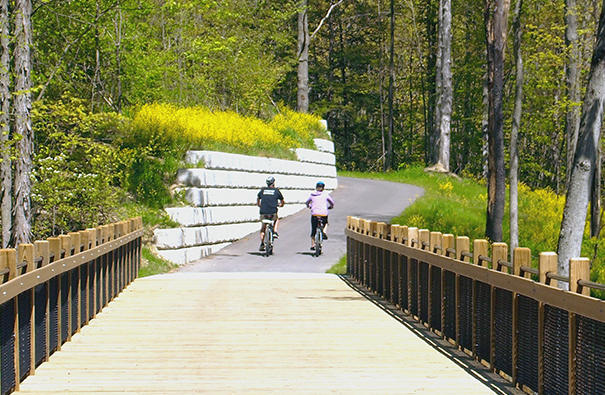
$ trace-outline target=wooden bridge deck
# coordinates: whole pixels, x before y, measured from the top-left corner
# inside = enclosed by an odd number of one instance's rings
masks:
[[[242,274],[222,275],[214,274],[186,274],[137,279],[87,326],[22,383],[18,394],[193,394],[197,393],[238,394],[457,394],[493,394],[494,390],[417,336],[414,331],[354,290],[338,277],[326,275]]]

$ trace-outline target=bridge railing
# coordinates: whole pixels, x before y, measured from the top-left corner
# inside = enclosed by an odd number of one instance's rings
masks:
[[[136,278],[140,264],[142,234],[143,234],[141,217],[128,220],[28,244],[20,244],[17,249],[0,249],[0,393],[4,395],[17,390],[21,381],[34,372],[36,367],[45,361],[88,322],[130,283]]]
[[[473,240],[411,227],[392,225],[349,217],[347,223],[347,273],[362,285],[396,305],[406,313],[517,386],[529,393],[548,394],[602,394],[605,387],[605,302],[589,296],[589,287],[603,288],[589,281],[590,261],[580,257],[570,261],[570,275],[566,277],[557,274],[557,255],[553,253],[539,253],[538,269],[531,268],[531,250],[517,247],[512,253],[510,264],[507,244],[501,243],[490,244],[485,240]],[[557,281],[569,281],[569,291],[557,288]]]

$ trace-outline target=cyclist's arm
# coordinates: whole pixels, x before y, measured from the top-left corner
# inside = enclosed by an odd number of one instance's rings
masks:
[[[261,205],[261,198],[257,197],[257,206],[260,207]]]
[[[328,201],[328,209],[330,209],[334,208],[335,202],[334,204],[334,200],[330,197],[332,196],[328,196],[327,203]]]
[[[278,206],[281,207],[283,207],[285,204],[285,202],[282,198],[279,202]]]

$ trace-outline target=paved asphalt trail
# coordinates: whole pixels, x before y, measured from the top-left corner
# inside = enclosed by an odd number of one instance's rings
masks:
[[[335,208],[330,212],[328,230],[329,240],[325,241],[323,254],[316,258],[310,250],[310,211],[306,209],[298,213],[280,220],[279,232],[280,238],[275,241],[275,254],[270,257],[265,257],[257,250],[260,243],[258,231],[234,243],[211,256],[190,263],[180,268],[177,273],[196,272],[283,272],[306,273],[324,273],[345,254],[346,242],[344,232],[347,216],[355,216],[361,218],[386,222],[398,215],[414,200],[423,194],[423,188],[404,184],[373,180],[338,177],[339,188],[330,194],[335,201]],[[283,194],[287,205],[288,199],[288,191],[284,189]],[[276,184],[279,188],[279,177]]]

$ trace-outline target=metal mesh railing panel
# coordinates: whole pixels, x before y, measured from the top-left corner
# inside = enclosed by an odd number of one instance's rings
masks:
[[[377,258],[377,247],[373,246],[370,246],[370,260],[369,264],[370,268],[370,289],[374,291],[378,290],[377,289],[377,265],[378,267]]]
[[[49,318],[48,316],[49,324],[49,353],[52,354],[57,348],[59,344],[59,310],[60,306],[59,301],[59,277],[55,277],[49,280]]]
[[[382,280],[383,286],[384,296],[387,301],[391,302],[393,301],[392,297],[391,288],[392,275],[391,270],[391,252],[387,250],[384,250],[383,274],[383,282]]]
[[[392,302],[396,304],[400,303],[400,287],[399,285],[401,280],[400,277],[400,271],[399,267],[400,263],[400,256],[396,253],[391,253],[391,286]]]
[[[512,338],[513,304],[513,293],[507,290],[497,288],[495,291],[495,327],[494,352],[495,358],[494,367],[512,377]]]
[[[399,273],[399,302],[402,310],[408,309],[408,258],[405,256],[400,256]]]
[[[478,281],[476,283],[476,292],[477,294],[475,299],[476,307],[476,314],[475,318],[476,322],[476,353],[479,358],[490,363],[491,343],[491,285]]]
[[[95,265],[95,261],[93,261],[88,264],[88,309],[87,311],[89,320],[93,318],[96,311],[95,300],[94,296],[96,285],[96,275],[95,277],[96,270]]]
[[[420,297],[419,316],[422,322],[428,323],[429,311],[429,265],[424,262],[419,262],[419,287]]]
[[[524,385],[537,392],[538,388],[538,331],[539,309],[539,303],[535,300],[519,294],[518,301],[518,308],[519,312],[518,325],[517,377],[519,384]]]
[[[109,260],[107,264],[108,284],[108,294],[109,300],[112,300],[115,295],[114,276],[114,263],[113,261],[110,257]]]
[[[96,304],[96,311],[97,313],[101,311],[104,305],[101,291],[102,289],[102,270],[101,260],[97,259],[95,262],[95,267],[96,273],[95,278],[96,278],[95,282],[96,296],[97,303]]]
[[[430,270],[431,286],[431,304],[430,308],[431,326],[432,328],[441,332],[442,331],[441,314],[441,301],[442,297],[441,292],[441,276],[442,270],[438,267],[432,266]]]
[[[47,317],[46,312],[48,300],[48,288],[46,282],[35,287],[35,366],[37,366],[46,359],[46,331]]]
[[[473,290],[473,279],[463,276],[459,276],[459,307],[458,311],[460,323],[459,344],[467,350],[472,351],[473,335],[472,330],[473,332],[473,302],[472,298]]]
[[[86,322],[87,316],[87,306],[88,304],[87,291],[88,265],[80,265],[80,287],[79,291],[80,295],[80,327],[84,326]]]
[[[376,263],[377,261],[376,274],[376,289],[379,295],[386,297],[384,286],[384,276],[385,270],[384,253],[385,251],[381,248],[377,248]]]
[[[20,380],[23,380],[29,373],[32,366],[31,355],[31,346],[32,342],[31,333],[31,316],[32,302],[31,291],[27,291],[20,294],[17,298],[18,302],[19,322],[18,321],[19,329],[19,362]]]
[[[450,339],[456,339],[456,274],[450,271],[445,271],[444,276],[444,297],[445,321],[443,324],[444,335]]]
[[[15,310],[14,299],[0,305],[0,354],[2,357],[0,362],[1,366],[1,393],[6,394],[12,391],[16,386],[15,361],[14,355],[15,345],[14,329],[15,325]]]
[[[576,374],[576,395],[605,394],[605,323],[597,321],[581,316],[577,316],[577,330],[576,363],[577,367]]]
[[[418,316],[418,288],[419,290],[418,283],[418,261],[410,258],[409,262],[410,268],[409,272],[410,280],[409,278],[410,295],[410,299],[409,303],[410,307],[410,313],[413,315]]]
[[[546,394],[559,395],[568,394],[568,374],[569,367],[568,344],[568,312],[548,305],[545,305],[544,310],[544,390]]]
[[[80,302],[79,281],[80,278],[79,269],[74,269],[70,271],[70,280],[71,308],[70,318],[71,326],[71,334],[75,333],[79,327],[78,322],[78,311]]]
[[[69,277],[68,273],[65,273],[60,276],[61,290],[60,300],[61,306],[60,308],[61,312],[61,343],[65,342],[69,336],[69,301],[70,287]]]

